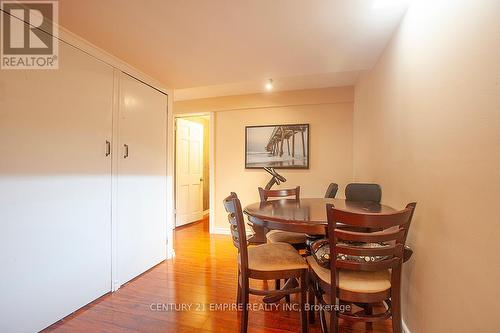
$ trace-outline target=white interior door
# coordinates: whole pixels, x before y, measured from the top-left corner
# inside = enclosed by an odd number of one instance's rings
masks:
[[[176,121],[176,226],[181,226],[185,224],[200,220],[203,216],[203,146],[203,126],[201,124],[181,118],[177,118]]]
[[[116,193],[117,197],[116,207],[117,239],[117,281],[120,285],[126,282],[166,259],[167,225],[167,181],[166,176],[167,148],[166,144],[167,132],[167,96],[160,92],[123,73],[120,78],[120,95],[118,129],[118,135],[119,139],[117,159],[118,173]]]
[[[0,332],[37,332],[111,290],[111,155],[106,156],[106,141],[111,141],[113,90],[113,68],[64,43],[60,43],[59,70],[0,70]]]

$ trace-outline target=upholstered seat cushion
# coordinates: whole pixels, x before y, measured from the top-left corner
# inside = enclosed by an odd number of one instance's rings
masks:
[[[385,270],[373,272],[344,270],[339,270],[339,288],[347,291],[363,293],[373,293],[385,291],[391,287],[391,278],[389,270]],[[329,285],[331,281],[331,275],[330,270],[320,266],[312,255],[307,258],[308,264],[318,277]]]
[[[285,243],[268,243],[252,247],[248,247],[248,259],[249,269],[260,271],[278,271],[283,270],[306,269],[309,267],[303,257],[299,255],[297,251],[289,244]]]
[[[275,230],[270,230],[266,235],[267,240],[271,243],[275,243],[282,242],[292,244],[298,244],[305,243],[306,241],[306,235],[302,233],[289,232],[285,231]]]

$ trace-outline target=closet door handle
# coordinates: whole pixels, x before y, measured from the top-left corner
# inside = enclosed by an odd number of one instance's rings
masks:
[[[111,153],[111,145],[110,141],[106,140],[106,151],[105,156],[109,156]]]
[[[129,155],[129,148],[128,144],[124,144],[124,154],[123,158],[127,158]]]

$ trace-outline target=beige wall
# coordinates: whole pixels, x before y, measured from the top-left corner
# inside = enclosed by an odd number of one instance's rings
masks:
[[[500,222],[495,205],[500,197],[500,2],[495,0],[471,1],[459,0],[449,1],[422,0],[414,2],[397,33],[374,69],[363,77],[355,89],[354,144],[354,173],[356,181],[373,181],[383,185],[383,202],[399,207],[413,200],[419,201],[408,242],[415,249],[415,255],[404,269],[403,288],[403,316],[412,333],[471,332],[498,332],[500,264],[498,259]]]
[[[245,138],[245,125],[263,125],[285,123],[310,123],[310,170],[282,170],[282,174],[287,178],[286,187],[301,185],[303,197],[323,196],[329,183],[334,181],[340,184],[342,194],[344,185],[352,180],[352,143],[353,87],[320,89],[296,91],[267,94],[258,94],[224,97],[174,103],[174,111],[179,113],[217,111],[215,115],[215,226],[220,230],[229,228],[222,201],[231,191],[237,192],[243,205],[258,201],[257,187],[265,185],[270,178],[267,173],[261,170],[246,170],[244,164]]]

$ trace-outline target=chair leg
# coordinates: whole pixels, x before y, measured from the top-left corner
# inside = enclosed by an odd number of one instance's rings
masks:
[[[281,281],[280,279],[276,279],[275,282],[275,288],[276,290],[280,290],[281,286]]]
[[[242,294],[241,296],[242,292],[241,291],[241,287],[238,283],[237,298],[236,304],[237,302],[237,304],[241,304],[242,302],[242,296],[241,298]]]
[[[315,316],[314,307],[316,304],[316,300],[312,284],[308,289],[308,296],[309,312],[308,310],[309,316],[309,322],[312,324],[314,324],[315,320]]]
[[[286,303],[290,303],[291,302],[290,298],[290,294],[289,294],[285,296],[285,299]],[[284,282],[285,284],[289,282],[290,279],[285,279]]]
[[[241,298],[241,286],[240,277],[240,273],[238,270],[238,275],[237,292],[237,301],[236,299],[237,304],[241,304],[242,299]]]
[[[305,308],[306,306],[308,288],[307,283],[307,271],[304,270],[301,275],[300,280],[300,287],[301,291],[300,300],[300,304],[301,310],[300,308],[301,326],[301,333],[307,333],[308,328],[307,317],[307,313]]]
[[[326,320],[326,316],[325,311],[324,309],[320,309],[319,312],[319,316],[321,331],[323,333],[328,333],[327,323]]]
[[[365,308],[365,314],[370,315],[374,314],[373,313],[373,304],[367,303],[369,304],[365,304],[364,310]],[[366,322],[366,329],[370,331],[373,330],[373,322]]]
[[[245,279],[242,283],[241,294],[242,292],[242,305],[241,320],[240,333],[247,333],[248,325],[248,315],[249,293],[249,283],[248,279]]]
[[[337,311],[334,309],[332,309],[329,313],[330,318],[329,333],[338,333],[338,318]],[[332,295],[333,300],[329,303],[333,305],[335,305],[336,304],[335,299]]]
[[[401,305],[400,294],[400,292],[399,287],[396,291],[395,288],[392,290],[391,303],[392,325],[393,329],[393,333],[401,333],[402,331]]]

